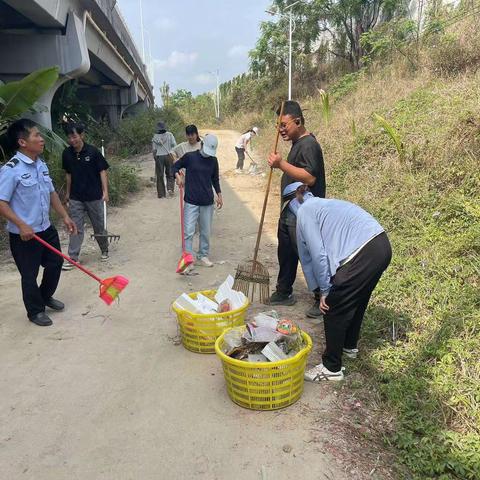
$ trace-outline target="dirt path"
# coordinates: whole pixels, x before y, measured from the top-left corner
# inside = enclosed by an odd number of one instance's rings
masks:
[[[179,253],[178,199],[158,200],[152,188],[147,188],[133,199],[128,206],[111,214],[109,223],[110,231],[121,234],[121,241],[112,249],[111,262],[101,265],[94,246],[89,239],[82,261],[105,276],[114,272],[130,277],[131,283],[118,304],[108,309],[98,298],[96,284],[78,271],[64,272],[57,296],[68,305],[65,312],[52,315],[54,327],[40,329],[26,321],[20,295],[18,274],[10,260],[1,265],[0,292],[2,311],[0,322],[0,463],[3,479],[55,480],[60,479],[124,480],[203,479],[326,479],[335,480],[367,478],[366,471],[353,457],[345,460],[349,447],[342,438],[334,439],[325,426],[337,392],[329,386],[306,385],[304,397],[295,405],[279,412],[251,412],[236,406],[227,398],[220,364],[215,357],[189,353],[174,342],[177,332],[175,319],[170,310],[170,302],[183,291],[195,291],[218,285],[239,261],[249,256],[253,247],[264,179],[260,177],[235,177],[232,172],[235,162],[233,149],[236,133],[220,131],[220,155],[226,208],[215,215],[211,259],[218,262],[213,269],[199,269],[201,275],[183,278],[174,272]],[[274,266],[274,238],[265,236],[261,259]],[[150,178],[154,164],[147,157],[142,163],[142,176]],[[270,232],[274,228],[275,216],[271,213],[267,226]],[[295,311],[303,319],[301,313],[308,305],[304,303]],[[314,323],[303,323],[306,329],[314,330]]]

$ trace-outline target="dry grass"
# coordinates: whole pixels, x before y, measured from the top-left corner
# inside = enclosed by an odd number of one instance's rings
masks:
[[[362,349],[368,351],[359,368],[383,400],[386,415],[393,417],[397,429],[385,439],[397,446],[406,465],[412,469],[414,478],[471,479],[480,478],[480,296],[480,207],[480,73],[473,67],[455,76],[439,76],[427,66],[414,74],[401,62],[360,76],[346,94],[333,96],[331,117],[327,125],[322,119],[320,99],[313,97],[303,101],[307,125],[316,135],[324,149],[328,196],[344,198],[361,205],[377,217],[388,232],[394,248],[394,259],[376,292],[365,322]],[[385,117],[401,135],[405,148],[404,158],[400,159],[392,141],[382,133],[373,118],[375,112]],[[256,141],[258,156],[264,159],[271,149],[274,133],[272,113],[265,112],[262,134]],[[260,123],[252,114],[237,117],[235,124]],[[396,328],[396,340],[392,341],[392,325]],[[288,145],[282,145],[282,153],[287,154]]]

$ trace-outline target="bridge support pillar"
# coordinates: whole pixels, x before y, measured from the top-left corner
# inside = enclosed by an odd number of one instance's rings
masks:
[[[38,33],[31,33],[27,35],[8,32],[0,32],[0,48],[1,70],[0,79],[6,82],[19,79],[37,69],[58,65],[60,69],[60,77],[56,84],[37,102],[45,108],[41,112],[30,114],[31,118],[47,128],[51,128],[52,124],[51,115],[51,103],[55,93],[62,83],[87,73],[90,68],[90,62],[83,22],[74,12],[70,12],[67,21],[65,35],[51,34],[46,32]]]
[[[112,128],[117,128],[124,112],[129,106],[138,102],[138,97],[136,88],[133,82],[130,87],[126,88],[108,85],[104,85],[97,87],[87,87],[79,89],[78,94],[80,99],[91,107],[94,118],[98,120],[107,120],[109,124]]]

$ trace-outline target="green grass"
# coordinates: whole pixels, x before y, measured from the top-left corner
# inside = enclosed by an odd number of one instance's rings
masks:
[[[399,161],[388,147],[389,139],[379,133],[374,123],[366,121],[353,141],[346,127],[339,131],[338,114],[333,114],[336,138],[325,131],[324,141],[327,163],[330,167],[328,182],[329,195],[350,199],[366,208],[385,226],[391,239],[394,252],[393,262],[376,291],[363,330],[362,349],[368,350],[358,368],[383,395],[386,410],[393,411],[396,421],[396,433],[386,439],[399,449],[401,459],[418,479],[480,479],[480,243],[480,178],[478,157],[480,133],[476,122],[480,120],[478,76],[474,76],[447,82],[426,80],[421,88],[403,92],[403,96],[388,106],[389,119],[404,141],[404,161]],[[367,115],[376,106],[362,102],[362,91],[355,93],[355,102],[363,107]],[[396,342],[392,338],[392,325],[396,328]]]
[[[327,173],[327,196],[347,199],[360,205],[373,214],[387,230],[393,246],[393,260],[374,294],[365,321],[361,343],[362,357],[357,365],[348,365],[361,374],[366,384],[381,395],[385,414],[394,418],[393,430],[385,433],[385,442],[397,448],[399,460],[411,470],[410,479],[472,480],[480,478],[480,202],[480,103],[480,73],[448,79],[433,78],[426,72],[419,72],[414,78],[400,75],[393,68],[389,74],[370,75],[368,83],[358,84],[331,102],[332,116],[327,126],[322,119],[321,99],[317,97],[304,101],[307,127],[315,132],[324,150]],[[377,112],[386,117],[403,145],[401,158],[390,137],[382,132],[372,116]],[[267,138],[258,139],[263,155],[271,148]]]

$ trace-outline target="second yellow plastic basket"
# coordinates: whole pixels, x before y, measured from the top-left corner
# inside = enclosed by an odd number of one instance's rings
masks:
[[[222,361],[225,379],[228,393],[233,402],[245,408],[256,410],[274,410],[286,407],[296,402],[302,396],[304,385],[304,375],[307,359],[312,347],[311,337],[303,331],[302,336],[306,346],[294,356],[288,359],[277,362],[264,362],[252,363],[231,358],[223,352],[225,331],[217,340],[215,346],[215,351]],[[244,330],[246,327],[238,327]]]
[[[179,326],[182,343],[186,349],[198,353],[204,353],[208,354],[215,353],[215,342],[225,329],[229,329],[233,327],[237,327],[245,324],[246,314],[250,303],[247,298],[245,305],[238,309],[223,313],[205,314],[197,314],[172,306],[177,316],[177,321]],[[195,299],[199,293],[213,300],[216,293],[216,290],[210,290],[188,294],[191,298]]]

